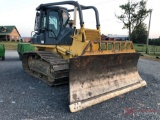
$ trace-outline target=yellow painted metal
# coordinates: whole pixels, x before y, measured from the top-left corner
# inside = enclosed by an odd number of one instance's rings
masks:
[[[84,24],[81,24],[81,28],[79,29],[76,28],[76,20],[77,6],[74,9],[74,21],[73,19],[74,35],[70,36],[73,40],[71,45],[55,45],[31,44],[37,47],[37,50],[43,52],[38,54],[42,58],[43,54],[45,56],[47,53],[46,51],[51,51],[49,52],[49,57],[51,61],[55,61],[55,67],[52,66],[54,65],[49,63],[52,63],[47,61],[47,62],[37,60],[33,60],[33,63],[32,62],[32,57],[25,56],[26,61],[30,60],[28,63],[31,68],[36,70],[40,73],[45,73],[45,77],[50,76],[50,72],[55,74],[55,68],[57,69],[58,73],[62,74],[62,70],[65,74],[61,78],[69,77],[69,97],[70,103],[69,107],[71,112],[76,112],[90,106],[94,105],[112,98],[141,87],[146,86],[146,82],[138,75],[137,65],[140,54],[134,50],[132,41],[101,41],[101,35],[100,26],[97,25],[97,29],[88,29],[84,27]],[[56,58],[51,56],[50,52],[55,53],[60,56]],[[64,65],[57,67],[58,63],[61,59],[63,63],[64,61]],[[53,83],[54,79],[48,81]],[[56,75],[54,74],[51,78]],[[32,64],[34,63],[39,63],[37,64]],[[62,60],[61,58],[66,59]]]
[[[72,36],[71,36],[73,39],[72,45],[71,46],[61,45],[46,45],[32,44],[32,45],[37,47],[40,51],[42,49],[48,51],[54,52],[60,54],[60,56],[61,56],[66,59],[72,58],[78,56],[80,56],[82,53],[85,47],[86,47],[90,40],[96,40],[94,41],[99,40],[100,42],[100,30],[88,29],[84,29],[83,25],[81,29],[77,29],[77,33],[76,33]],[[93,47],[95,50],[98,49],[98,45],[95,44]],[[82,39],[84,39],[84,42],[82,42]],[[84,38],[81,37],[83,36]],[[68,54],[69,53],[71,54]]]
[[[118,54],[123,53],[134,53],[136,52],[133,47],[133,43],[130,41],[124,41],[126,42],[122,41],[95,41],[97,42],[93,41],[90,41],[88,47],[87,49],[86,47],[86,51],[85,49],[83,55],[95,55],[102,54],[100,55],[105,54],[115,54],[120,53]],[[101,48],[103,43],[104,47],[105,45],[105,49],[103,49]]]
[[[32,44],[30,45],[35,46],[41,48],[42,46],[42,48],[44,47],[47,48],[45,47],[50,48],[55,48],[57,46],[55,45],[49,45],[37,44]]]
[[[60,55],[62,58],[67,59],[68,59],[82,55],[96,55],[100,54],[100,55],[104,54],[129,53],[135,53],[135,51],[133,47],[133,43],[130,41],[101,41],[100,27],[98,30],[91,29],[87,29],[82,26],[81,28],[76,30],[77,32],[72,36],[71,36],[73,39],[72,45],[71,46],[63,45],[46,45],[32,44],[32,45],[37,47],[40,50],[44,50],[54,52]],[[101,49],[102,43],[104,47],[105,45],[105,49]],[[84,39],[83,43],[82,40],[82,39]]]
[[[84,29],[85,34],[86,38],[86,40],[97,40],[95,41],[100,40],[101,40],[101,35],[99,30],[89,29]]]
[[[134,50],[132,41],[101,41],[100,27],[96,30],[91,29],[87,29],[82,26],[79,30],[78,28],[72,37],[73,38],[72,45],[35,45],[39,50],[50,51],[59,54],[60,57],[64,59],[69,60],[69,69],[70,99],[70,103],[69,107],[71,112],[76,112],[85,108],[104,101],[125,93],[141,87],[146,86],[146,82],[139,76],[137,68],[137,64],[139,56],[139,54]]]

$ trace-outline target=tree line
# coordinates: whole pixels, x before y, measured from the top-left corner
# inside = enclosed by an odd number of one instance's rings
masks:
[[[115,15],[123,24],[123,28],[121,29],[128,29],[128,33],[129,39],[133,41],[133,43],[145,44],[148,36],[147,26],[144,22],[144,21],[149,15],[152,11],[151,9],[147,9],[146,5],[147,3],[146,1],[142,0],[138,2],[134,0],[128,0],[128,2],[124,4],[119,6],[122,12],[120,15]],[[149,39],[149,44],[154,45],[160,45],[160,38],[156,38],[158,39]]]
[[[160,46],[160,36],[159,38],[153,39],[149,39],[149,44],[152,45]]]

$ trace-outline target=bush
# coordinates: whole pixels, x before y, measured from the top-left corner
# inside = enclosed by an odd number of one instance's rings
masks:
[[[12,38],[11,42],[15,42],[14,38],[13,40]]]
[[[138,44],[137,46],[141,47],[145,46],[143,44]]]

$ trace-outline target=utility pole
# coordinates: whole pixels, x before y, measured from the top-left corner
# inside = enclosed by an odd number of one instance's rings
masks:
[[[146,43],[146,54],[150,53],[149,52],[148,49],[149,37],[150,26],[151,22],[152,10],[151,8],[150,10],[150,16],[149,20],[148,31]]]
[[[130,0],[128,0],[129,6],[129,41],[131,38],[131,28],[130,15]]]

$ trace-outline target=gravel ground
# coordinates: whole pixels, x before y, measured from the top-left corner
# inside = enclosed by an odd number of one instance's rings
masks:
[[[160,120],[160,73],[159,75],[160,69],[160,62],[158,62],[142,59],[139,60],[138,67],[139,72],[142,78],[146,80],[148,84],[148,86],[131,92],[119,97],[114,98],[102,103],[98,104],[76,113],[70,113],[68,106],[69,105],[68,98],[68,85],[64,85],[56,87],[50,87],[40,81],[25,74],[22,68],[21,60],[19,61],[17,51],[6,51],[6,61],[0,61],[0,120],[55,120],[53,119],[60,120],[72,120],[70,119],[79,120],[100,120],[104,119],[111,120],[120,120],[118,119],[127,120]]]

